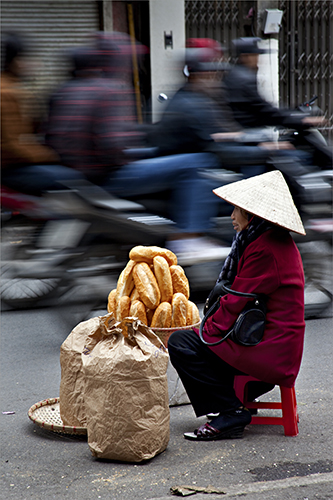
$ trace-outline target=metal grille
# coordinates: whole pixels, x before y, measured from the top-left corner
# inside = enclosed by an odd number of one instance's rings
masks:
[[[240,2],[236,0],[224,0],[226,1],[217,0],[207,1],[185,0],[185,7],[186,38],[192,37],[199,38],[208,37],[219,41],[222,45],[229,46],[232,39],[239,37],[244,35],[241,29],[239,21],[241,17],[240,12]]]
[[[333,42],[331,30],[333,22],[333,0],[280,0],[278,7],[283,10],[282,25],[279,36],[280,54],[279,68],[280,76],[280,105],[293,108],[318,94],[317,105],[322,109],[329,124],[321,129],[332,138],[333,132],[333,107],[331,98],[333,58],[332,53]],[[255,7],[256,2],[229,0],[185,0],[186,37],[210,37],[219,41],[228,48],[232,39],[242,36],[256,36],[256,31],[248,16],[250,6]]]
[[[321,130],[332,138],[333,126],[333,113],[331,97],[332,82],[333,42],[331,30],[333,19],[333,0],[280,0],[279,9],[283,10],[282,25],[279,36],[280,48],[280,103],[292,108],[310,99],[315,95],[319,96],[316,103],[324,112],[330,123]]]

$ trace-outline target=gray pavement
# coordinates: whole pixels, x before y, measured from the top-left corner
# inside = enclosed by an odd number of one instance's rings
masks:
[[[20,500],[29,499],[96,499],[133,500],[178,498],[171,495],[170,487],[185,485],[204,488],[210,485],[225,494],[194,493],[193,498],[200,500],[243,497],[247,500],[278,499],[308,500],[333,498],[333,448],[331,398],[332,374],[332,318],[330,309],[321,319],[307,320],[304,357],[296,388],[300,420],[298,437],[285,437],[282,426],[248,426],[243,439],[201,443],[183,440],[183,432],[192,430],[205,419],[196,419],[190,404],[171,408],[171,436],[167,450],[146,463],[134,464],[99,461],[92,457],[85,437],[73,437],[61,435],[39,428],[29,420],[27,413],[30,406],[41,400],[59,395],[60,373],[59,353],[60,345],[74,326],[89,314],[86,304],[78,304],[60,307],[16,312],[3,311],[1,317],[1,412],[15,411],[8,416],[0,412],[1,430],[1,477],[0,498]],[[276,388],[270,397],[276,395]]]

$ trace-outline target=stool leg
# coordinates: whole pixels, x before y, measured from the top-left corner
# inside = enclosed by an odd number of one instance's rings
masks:
[[[282,416],[283,420],[284,432],[286,436],[294,436],[298,435],[297,412],[297,406],[296,399],[295,388],[287,388],[280,386],[282,406]]]

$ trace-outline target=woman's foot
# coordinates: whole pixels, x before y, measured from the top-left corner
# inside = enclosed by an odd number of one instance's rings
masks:
[[[200,441],[208,441],[213,440],[242,438],[245,426],[251,422],[252,417],[248,409],[243,407],[237,409],[226,413],[222,413],[217,416],[210,422],[202,425],[192,433],[185,433],[184,435],[185,439]]]

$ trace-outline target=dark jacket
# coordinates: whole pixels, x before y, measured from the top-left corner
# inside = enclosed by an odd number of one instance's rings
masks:
[[[268,126],[281,126],[293,128],[308,128],[301,122],[303,117],[295,114],[289,110],[277,108],[273,106],[261,97],[257,88],[257,75],[255,71],[241,64],[237,64],[227,73],[223,81],[226,91],[229,104],[233,111],[235,120],[245,128]]]
[[[239,262],[237,274],[232,286],[233,289],[244,292],[250,292],[268,295],[267,304],[266,327],[263,339],[258,345],[247,347],[235,344],[231,339],[211,348],[218,356],[232,366],[265,382],[292,387],[299,371],[302,357],[305,327],[304,316],[304,274],[300,254],[290,234],[286,231],[278,229],[273,229],[264,233],[253,242],[249,244]],[[219,310],[206,321],[204,338],[209,342],[214,342],[231,328],[248,300],[228,294],[221,298]]]
[[[148,138],[149,144],[159,149],[159,154],[164,155],[209,152],[218,155],[221,165],[236,168],[244,165],[244,155],[246,159],[246,164],[257,164],[265,163],[269,156],[269,151],[257,147],[247,148],[246,153],[241,152],[242,145],[237,143],[218,143],[212,139],[211,134],[222,132],[234,132],[240,129],[234,120],[222,91],[213,88],[204,88],[200,91],[194,89],[192,84],[189,82],[174,95],[160,121],[153,126]]]
[[[160,121],[154,125],[151,133],[149,136],[150,142],[153,146],[158,147],[162,155],[189,153],[206,152],[214,150],[216,146],[211,136],[211,133],[235,131],[235,126],[232,117],[232,112],[225,107],[223,110],[221,102],[214,99],[214,92],[210,96],[208,92],[196,90],[189,81],[172,97]]]

